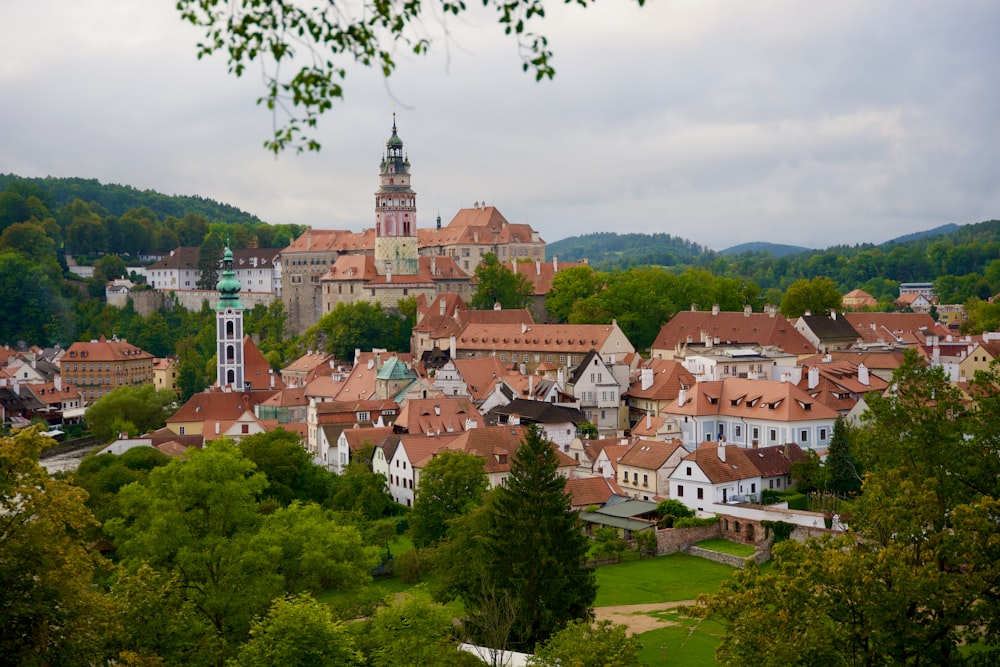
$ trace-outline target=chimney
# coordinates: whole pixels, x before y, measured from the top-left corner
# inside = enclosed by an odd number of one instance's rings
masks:
[[[645,390],[649,389],[652,385],[654,381],[654,373],[653,369],[649,368],[642,368],[640,374],[641,390]]]
[[[511,268],[513,273],[517,275],[517,262],[516,258],[512,257],[511,262],[512,266]]]
[[[648,409],[646,415],[646,428],[647,430],[651,429],[652,424],[651,423],[651,413]]]
[[[215,424],[215,435],[219,435],[221,430],[221,426],[220,422],[216,421]]]
[[[554,273],[558,271],[558,258],[555,256],[553,256],[553,271]]]
[[[749,317],[752,313],[752,308],[750,304],[746,304],[744,308],[744,315],[745,317]]]
[[[830,314],[830,316],[832,320],[836,320],[837,318],[837,312],[835,309],[831,309]]]
[[[446,302],[442,295],[438,297],[438,298],[440,306],[440,315],[443,316],[446,314]]]
[[[432,275],[436,275],[437,271],[436,270],[436,255],[431,255],[431,273]]]
[[[536,260],[535,264],[536,268],[536,275],[540,275],[541,273],[541,260],[537,259]]]
[[[527,323],[522,322],[521,327],[521,333],[522,335],[526,333],[527,331]]]
[[[53,377],[53,385],[57,391],[61,392],[62,388],[61,375],[55,374]]]
[[[786,442],[783,447],[783,453],[784,457],[788,460],[790,460],[790,445]]]
[[[870,381],[869,372],[865,364],[861,363],[858,367],[858,379],[859,383],[865,386],[870,386]]]
[[[807,309],[804,313],[803,315],[807,317],[811,316],[811,310]]]
[[[496,301],[493,307],[494,311],[498,311],[502,310],[502,306],[500,302]]]
[[[726,462],[726,446],[724,440],[720,440],[718,444],[717,451],[718,457],[721,462]]]
[[[679,391],[677,399],[679,407],[683,406],[686,402],[686,389],[682,387]]]
[[[819,380],[819,374],[818,367],[814,365],[809,368],[808,375],[808,389],[810,390],[814,389],[818,386]]]
[[[454,334],[450,336],[449,345],[450,359],[454,360],[456,357],[456,350],[457,344],[456,337]]]
[[[720,312],[720,308],[718,304],[713,304],[712,310],[712,314],[713,316],[717,316]]]
[[[439,404],[435,404],[434,407],[434,412],[436,416],[440,416],[441,412],[441,409]]]
[[[529,375],[528,396],[529,398],[533,396],[534,385],[533,381],[534,375]]]
[[[508,425],[515,426],[520,425],[519,415],[515,414],[511,414],[508,418]]]

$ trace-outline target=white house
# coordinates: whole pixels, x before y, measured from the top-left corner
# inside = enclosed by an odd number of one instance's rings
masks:
[[[803,457],[801,448],[794,444],[749,449],[721,444],[710,446],[706,445],[684,457],[670,475],[671,497],[680,501],[693,510],[702,511],[714,504],[750,502],[759,502],[763,489],[785,490],[791,486],[791,464]]]
[[[776,445],[794,442],[805,448],[820,449],[828,446],[838,413],[810,396],[790,382],[731,378],[723,381],[697,383],[694,387],[680,392],[677,399],[663,409],[662,414],[674,419],[681,428],[683,446],[692,451],[703,441],[721,441],[746,447]]]

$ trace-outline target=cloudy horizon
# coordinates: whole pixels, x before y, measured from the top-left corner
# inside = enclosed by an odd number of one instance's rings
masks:
[[[535,29],[549,37],[557,73],[554,81],[537,83],[521,70],[515,43],[482,10],[446,24],[452,41],[437,44],[425,59],[402,56],[392,78],[352,66],[344,83],[345,97],[319,121],[320,154],[284,153],[276,159],[261,147],[271,130],[270,114],[254,102],[264,91],[252,69],[240,80],[227,74],[224,57],[195,58],[199,30],[182,22],[172,4],[42,0],[6,7],[0,40],[5,57],[0,65],[0,121],[5,130],[0,172],[29,176],[84,177],[172,194],[202,196],[239,207],[272,224],[290,223],[358,231],[373,226],[373,194],[378,186],[378,165],[395,116],[411,165],[420,226],[428,227],[479,201],[496,206],[511,222],[531,224],[547,242],[598,231],[667,233],[716,249],[757,241],[821,248],[844,243],[876,243],[950,223],[967,224],[1000,217],[1000,181],[993,151],[1000,141],[1000,95],[994,82],[1000,44],[994,37],[1000,6],[986,0],[811,3],[787,0],[732,4],[719,0],[599,4],[588,7],[553,5]],[[443,24],[427,19],[427,32],[439,34]]]

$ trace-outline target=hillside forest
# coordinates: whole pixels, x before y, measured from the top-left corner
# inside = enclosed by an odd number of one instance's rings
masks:
[[[140,263],[144,250],[168,251],[181,245],[201,247],[210,269],[226,241],[233,247],[284,247],[305,228],[293,225],[270,225],[243,211],[204,198],[171,196],[83,179],[26,178],[0,174],[0,289],[9,312],[0,322],[0,343],[51,345],[104,336],[119,336],[158,356],[178,355],[186,393],[200,390],[214,375],[213,319],[207,307],[198,313],[168,307],[145,318],[128,309],[109,308],[102,301],[104,283]],[[839,246],[776,256],[765,249],[723,254],[671,235],[597,234],[561,240],[548,245],[548,254],[566,262],[586,257],[590,267],[560,270],[545,304],[553,320],[575,323],[608,323],[614,318],[639,351],[649,347],[663,323],[680,310],[691,308],[741,310],[748,304],[755,312],[772,303],[788,317],[839,307],[839,296],[858,287],[878,298],[880,310],[893,310],[901,281],[933,281],[939,303],[964,303],[969,317],[964,330],[973,333],[998,327],[1000,308],[987,300],[1000,290],[1000,221],[991,220],[907,237],[881,245]],[[414,303],[402,303],[397,313],[363,305],[340,308],[299,339],[285,333],[283,307],[277,302],[247,312],[247,328],[276,369],[312,346],[339,352],[375,346],[397,349],[406,344],[415,313]],[[94,277],[86,280],[67,271],[66,256],[95,267]],[[480,291],[487,293],[504,268],[480,278]]]

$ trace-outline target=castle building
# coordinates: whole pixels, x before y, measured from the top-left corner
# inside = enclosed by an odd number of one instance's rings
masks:
[[[439,215],[435,227],[417,229],[416,193],[412,190],[410,164],[393,118],[392,132],[380,164],[378,189],[375,194],[375,226],[358,233],[341,230],[308,230],[281,252],[281,295],[288,318],[288,329],[299,335],[340,303],[351,304],[360,300],[379,303],[386,308],[395,308],[401,298],[424,294],[430,302],[439,294],[456,293],[466,300],[472,295],[471,277],[485,253],[494,253],[501,262],[523,261],[540,262],[544,259],[545,243],[529,224],[512,224],[494,207],[478,202],[473,207],[461,209],[447,226],[442,227]]]
[[[380,275],[412,276],[418,273],[418,259],[416,222],[416,195],[410,184],[410,163],[403,151],[403,142],[398,136],[394,113],[392,133],[386,144],[386,151],[380,165],[380,186],[375,195],[376,234],[374,251],[376,272]]]
[[[471,294],[470,274],[460,269],[457,261],[451,256],[419,256],[418,245],[416,195],[411,186],[410,162],[404,152],[404,145],[398,134],[394,117],[391,137],[386,143],[386,151],[380,164],[380,185],[375,194],[375,222],[374,254],[340,254],[320,280],[322,305],[320,316],[331,311],[340,303],[352,304],[358,301],[377,303],[387,309],[396,307],[401,299],[421,296],[433,301],[438,293],[455,292],[466,298]]]

